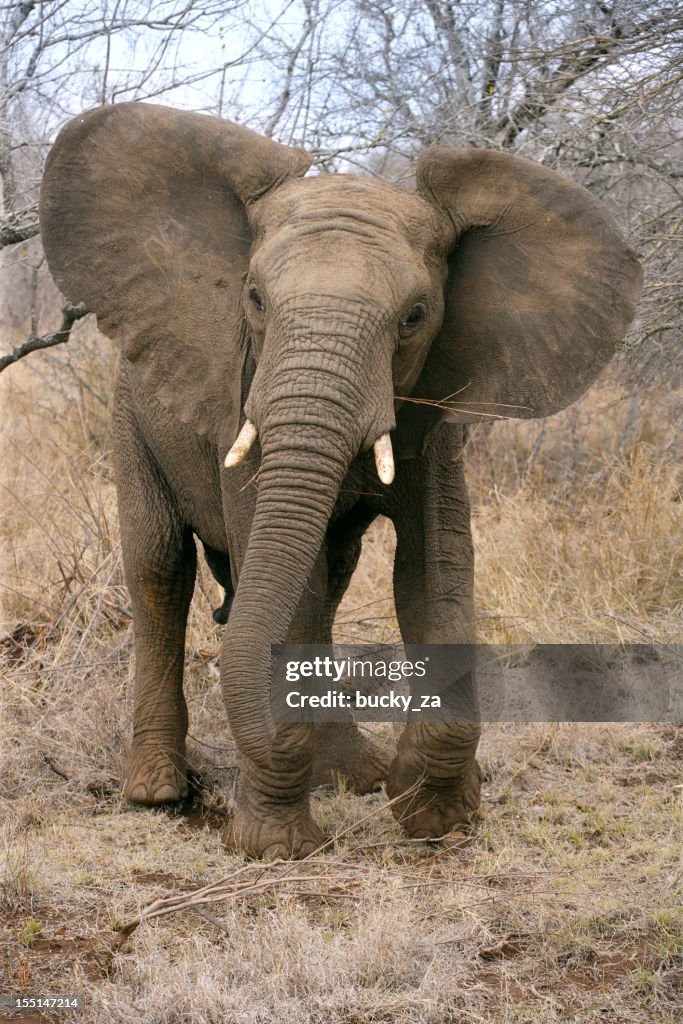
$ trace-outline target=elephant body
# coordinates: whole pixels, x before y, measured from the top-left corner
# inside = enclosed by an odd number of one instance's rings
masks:
[[[129,362],[121,360],[113,410],[117,486],[126,579],[132,602],[136,639],[136,685],[133,744],[126,761],[124,792],[131,801],[152,805],[180,800],[187,795],[185,739],[187,716],[182,687],[185,626],[195,579],[197,538],[201,542],[211,570],[220,585],[230,592],[246,551],[257,494],[252,481],[261,461],[257,443],[238,470],[227,473],[222,467],[226,451],[186,428],[156,400]],[[289,635],[291,642],[331,643],[334,616],[359,559],[363,533],[378,514],[391,518],[396,527],[395,599],[402,635],[406,642],[466,643],[471,639],[473,555],[462,454],[463,427],[443,423],[423,456],[400,463],[391,489],[379,484],[371,452],[354,459],[344,480],[309,587],[310,606],[300,605]],[[236,820],[228,828],[230,843],[254,855],[307,854],[323,840],[309,816],[308,788],[342,775],[354,792],[368,792],[388,778],[392,797],[412,787],[424,769],[424,758],[391,760],[383,749],[352,725],[281,727],[282,761],[294,762],[293,793],[299,790],[294,819],[285,821],[278,806],[268,809],[268,774],[243,759],[239,782]],[[470,723],[449,746],[452,755],[468,752],[466,768],[447,809],[430,798],[430,813],[438,815],[430,829],[415,815],[409,799],[398,807],[412,834],[441,835],[466,823],[479,802],[479,772],[474,756],[480,729]],[[290,766],[282,763],[274,789],[280,799]],[[449,589],[448,606],[439,603],[439,592]],[[444,501],[438,516],[435,495]]]
[[[118,492],[124,562],[135,626],[136,684],[133,745],[126,766],[125,793],[131,800],[155,805],[184,796],[187,713],[182,691],[185,625],[195,579],[197,537],[226,595],[220,676],[230,724],[242,757],[234,817],[226,828],[229,843],[254,856],[306,855],[323,839],[308,810],[309,786],[337,771],[364,792],[386,777],[393,811],[414,837],[436,838],[465,823],[479,802],[478,727],[471,723],[408,724],[392,760],[352,726],[273,725],[270,713],[270,650],[273,643],[330,643],[334,615],[359,557],[362,535],[377,514],[391,517],[397,533],[393,594],[405,643],[462,643],[472,640],[473,558],[463,466],[463,423],[488,417],[548,415],[577,398],[605,365],[630,321],[640,285],[640,268],[599,203],[580,187],[545,168],[505,154],[434,147],[419,160],[416,193],[345,174],[304,177],[310,158],[229,122],[140,103],[90,111],[65,127],[48,160],[41,196],[41,221],[46,255],[58,285],[72,301],[83,301],[123,350],[114,412]]]

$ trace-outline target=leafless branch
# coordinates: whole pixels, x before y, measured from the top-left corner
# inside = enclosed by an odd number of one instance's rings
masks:
[[[16,225],[12,219],[0,227],[0,248],[11,246],[28,240],[39,234],[39,227],[37,223],[30,223],[20,226]]]
[[[243,865],[227,877],[188,893],[158,899],[121,927],[114,944],[114,949],[120,949],[143,921],[186,910],[200,911],[208,904],[238,900],[301,885],[322,885],[327,896],[333,895],[330,890],[338,890],[340,895],[353,895],[352,887],[359,869],[357,862],[348,863],[343,854],[324,860],[321,856],[342,840],[351,837],[370,821],[382,815],[385,811],[415,792],[419,785],[419,780],[403,792],[378,806],[328,840],[299,861],[277,859],[268,863]],[[211,915],[205,915],[206,919],[216,924]]]
[[[313,28],[310,6],[307,5],[304,25],[300,35],[291,50],[287,63],[281,95],[273,114],[265,126],[264,132],[267,136],[272,136],[284,113],[291,97],[292,83],[295,69],[305,44],[311,33]]]
[[[63,318],[61,326],[56,332],[38,337],[33,337],[17,347],[11,352],[0,359],[0,372],[33,352],[69,342],[72,327],[75,322],[86,316],[89,312],[83,303],[75,306],[67,303],[63,308]]]

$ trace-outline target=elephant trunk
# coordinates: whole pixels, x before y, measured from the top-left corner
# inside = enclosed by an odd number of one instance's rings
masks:
[[[313,378],[300,370],[295,376],[285,371],[281,362],[277,388],[267,387],[268,401],[260,406],[253,387],[250,402],[257,422],[262,453],[256,506],[248,545],[222,647],[221,676],[230,725],[239,750],[261,767],[270,767],[274,732],[270,706],[271,644],[285,642],[305,586],[318,557],[343,478],[371,427],[362,422],[369,415],[358,407],[361,389],[355,382],[317,373],[314,389],[298,383]]]

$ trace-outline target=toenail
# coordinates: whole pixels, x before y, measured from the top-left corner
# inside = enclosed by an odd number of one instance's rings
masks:
[[[161,802],[174,801],[178,799],[178,791],[172,786],[167,784],[161,786],[155,791],[154,796],[155,801]]]

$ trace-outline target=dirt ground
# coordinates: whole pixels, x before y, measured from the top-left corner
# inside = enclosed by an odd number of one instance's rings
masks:
[[[120,796],[121,760],[131,732],[131,622],[121,574],[104,389],[92,384],[111,375],[111,355],[85,340],[77,363],[70,354],[19,367],[1,396],[11,424],[2,441],[2,624],[0,630],[0,995],[82,996],[84,1011],[11,1013],[0,1003],[0,1024],[7,1020],[219,1024],[410,1024],[558,1022],[678,1022],[683,1012],[682,799],[683,732],[675,723],[626,725],[546,723],[488,725],[482,741],[483,802],[471,834],[448,848],[408,840],[393,820],[383,791],[361,799],[338,788],[315,791],[314,815],[337,842],[304,864],[247,864],[224,850],[220,837],[234,779],[235,756],[217,686],[218,628],[209,615],[219,596],[206,571],[201,571],[188,634],[187,679],[194,792],[181,808],[153,810],[127,805]],[[474,433],[466,452],[476,546],[479,638],[497,642],[681,642],[681,502],[671,397],[658,393],[636,401],[610,383],[549,424],[497,425]],[[398,636],[390,594],[392,530],[380,521],[367,537],[361,566],[337,618],[338,641],[393,640]],[[156,900],[185,897],[210,884],[219,898],[142,921],[129,935],[126,927]],[[367,726],[388,744],[396,740],[392,726]]]

